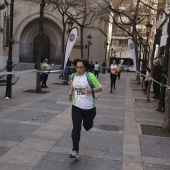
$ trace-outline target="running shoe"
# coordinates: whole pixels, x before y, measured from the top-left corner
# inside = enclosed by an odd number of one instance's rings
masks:
[[[73,151],[70,155],[69,157],[72,158],[79,158],[79,153],[77,151]]]

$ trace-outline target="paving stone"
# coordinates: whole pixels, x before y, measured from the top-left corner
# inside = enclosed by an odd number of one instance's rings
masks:
[[[140,134],[139,138],[140,140],[140,144],[142,156],[148,157],[163,158],[169,158],[170,160],[170,142],[169,138],[163,137],[157,137],[153,136],[155,137],[149,136],[141,136]]]
[[[11,148],[7,147],[4,147],[0,146],[0,156],[2,156],[8,152]]]
[[[147,112],[149,111],[145,112],[145,111],[142,113],[138,112],[135,114],[137,118],[148,119],[153,119],[153,118],[157,120],[162,120],[164,116],[162,113],[158,112]]]
[[[109,126],[113,126],[117,128],[116,132],[117,131],[123,130],[124,126],[124,120],[122,119],[117,118],[113,117],[105,117],[107,116],[100,117],[96,116],[96,118],[94,120],[94,127],[100,129],[100,126],[105,125]],[[107,129],[106,130],[107,132]]]
[[[87,157],[82,157],[82,156],[78,159],[70,159],[68,156],[68,154],[48,153],[47,153],[36,166],[36,167],[33,168],[33,170],[39,170],[37,169],[45,170],[49,169],[52,170],[56,170],[56,168],[62,170],[81,170],[79,169],[86,170],[107,170],[121,170],[122,165],[121,161],[106,160],[97,158]]]
[[[143,170],[143,166],[142,163],[130,162],[124,162],[123,160],[123,166],[122,170]]]
[[[124,154],[123,157],[123,161],[126,162],[133,162],[142,163],[143,162],[141,156],[139,155],[128,155]]]
[[[45,154],[47,152],[42,152],[30,150],[24,149],[13,148],[4,155],[0,157],[0,162],[12,164],[22,165],[29,166],[35,166],[38,162]]]
[[[56,124],[57,123],[53,124],[50,123],[50,124],[45,125],[40,128],[40,130],[43,129],[41,130],[54,131],[59,131],[64,132],[68,130],[69,128],[70,130],[70,125],[66,125]]]
[[[4,163],[0,163],[0,169],[3,170],[32,170],[32,167],[25,166],[21,165],[12,164]]]
[[[7,114],[2,117],[5,119],[10,119],[24,121],[42,122],[45,123],[47,122],[56,116],[59,113],[54,113],[44,112],[37,110],[32,111],[28,110],[24,110],[20,109],[22,110],[18,110],[12,113]]]
[[[164,165],[150,164],[144,164],[144,170],[169,170],[170,168],[170,166]]]
[[[122,108],[118,109],[113,109],[115,108],[110,109],[112,108],[108,109],[100,108],[99,110],[97,107],[96,113],[97,111],[97,115],[101,115],[108,116],[106,115],[111,116],[117,116],[124,117],[125,113],[125,109]]]
[[[120,155],[106,152],[104,155],[104,159],[118,160],[122,161],[123,159],[123,155]]]
[[[48,103],[48,104],[40,102],[36,102],[38,103],[35,103],[29,106],[29,107],[39,110],[51,110],[64,111],[68,106],[69,105],[59,104],[54,103],[56,104]]]
[[[114,101],[110,100],[112,101],[106,101],[105,99],[104,104],[107,105],[112,106],[116,105],[114,106],[120,106],[118,107],[122,106],[121,107],[125,105],[125,102],[123,101]],[[99,101],[96,101],[97,106],[98,105],[103,104],[103,101],[101,100],[97,100]]]
[[[39,126],[25,125],[13,123],[5,123],[1,122],[0,125],[0,140],[5,140],[9,141],[20,142],[24,140],[24,139],[35,131],[39,128]]]
[[[61,147],[55,146],[53,146],[50,150],[50,152],[63,153],[68,153],[69,150],[70,152],[70,148]]]
[[[0,141],[0,146],[7,147],[11,148],[12,147],[16,146],[18,143],[19,142],[9,141]]]
[[[81,149],[86,150],[94,150],[103,152],[112,153],[116,154],[121,155],[123,151],[122,143],[123,141],[123,137],[122,135],[114,134],[107,134],[103,132],[94,132],[90,131],[86,132],[87,131],[82,131],[80,145],[80,151]],[[71,132],[70,130],[66,132],[60,140],[59,139],[55,145],[56,146],[70,148],[72,148]]]
[[[63,135],[63,132],[54,131],[42,130],[37,130],[36,132],[32,133],[31,137],[34,138],[45,139],[55,141],[59,140]]]
[[[57,141],[54,141],[46,140],[42,139],[28,138],[26,139],[20,143],[16,146],[15,147],[15,148],[22,149],[32,150],[46,152],[44,151],[49,151],[56,142]]]

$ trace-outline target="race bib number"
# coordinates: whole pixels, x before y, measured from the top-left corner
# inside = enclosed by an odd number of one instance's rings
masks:
[[[85,88],[75,88],[75,98],[83,98],[87,96],[84,92]]]

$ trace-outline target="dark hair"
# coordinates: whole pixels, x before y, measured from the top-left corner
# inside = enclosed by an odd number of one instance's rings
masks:
[[[88,60],[83,59],[79,58],[75,59],[72,63],[76,68],[77,62],[82,62],[84,66],[86,69],[86,71],[89,67],[89,63]]]

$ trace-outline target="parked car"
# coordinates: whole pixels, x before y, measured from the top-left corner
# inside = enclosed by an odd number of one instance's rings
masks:
[[[125,68],[125,71],[130,72],[128,71],[132,72],[135,72],[136,70],[134,65],[130,65],[132,66]]]

